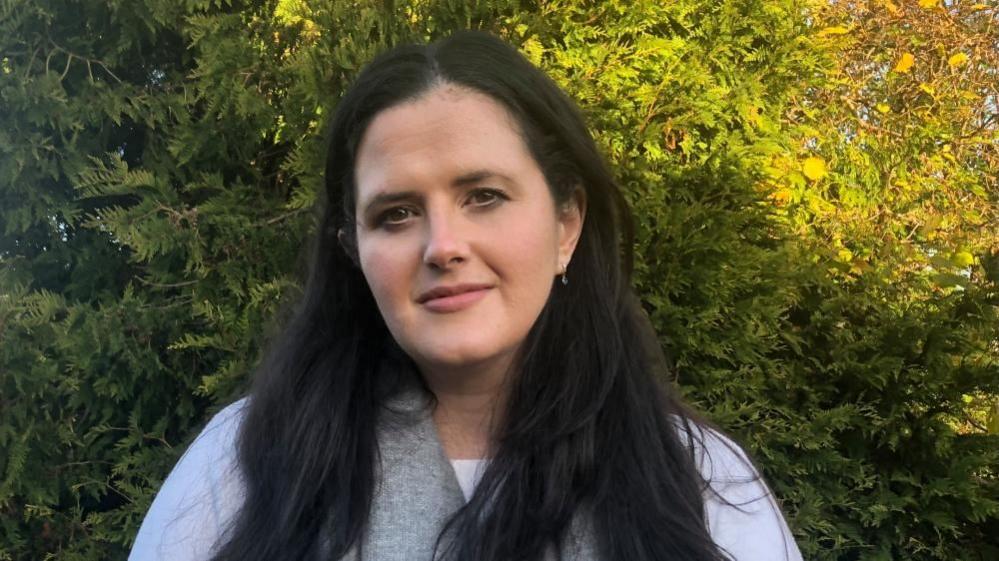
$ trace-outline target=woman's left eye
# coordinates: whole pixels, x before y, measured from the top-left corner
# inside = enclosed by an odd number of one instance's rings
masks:
[[[467,200],[470,205],[477,207],[486,207],[491,206],[507,198],[502,192],[492,189],[477,189],[470,194]]]

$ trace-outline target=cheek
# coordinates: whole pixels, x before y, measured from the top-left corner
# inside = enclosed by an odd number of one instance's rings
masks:
[[[505,291],[509,304],[518,308],[522,306],[525,314],[543,305],[550,293],[558,259],[556,235],[553,226],[549,224],[553,220],[536,212],[530,217],[522,216],[515,227],[505,228],[498,245],[502,258],[494,261],[497,271],[506,284]],[[493,246],[498,247],[495,240]]]
[[[362,271],[369,286],[383,315],[388,320],[392,314],[392,310],[409,296],[411,275],[406,250],[399,244],[372,244],[359,245],[359,256]]]
[[[532,273],[537,276],[542,276],[550,272],[556,266],[558,245],[556,224],[548,213],[535,212],[530,216],[524,216],[518,222],[518,227],[505,229],[502,237],[508,253],[516,266],[522,269],[521,273]]]

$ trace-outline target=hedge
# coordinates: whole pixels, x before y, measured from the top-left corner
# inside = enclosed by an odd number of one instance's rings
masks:
[[[669,355],[680,391],[754,453],[779,498],[807,560],[982,560],[999,558],[999,138],[996,118],[997,5],[956,1],[842,2],[742,0],[483,2],[432,0],[371,3],[305,0],[0,0],[0,487],[0,559],[123,560],[160,482],[208,417],[242,392],[266,342],[297,293],[303,267],[299,249],[316,224],[311,210],[321,183],[323,123],[364,61],[391,44],[430,40],[461,28],[488,29],[515,44],[578,100],[638,217],[636,287]]]

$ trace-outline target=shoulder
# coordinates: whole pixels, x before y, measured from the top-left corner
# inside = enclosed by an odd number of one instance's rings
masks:
[[[162,485],[142,523],[129,557],[129,561],[148,560],[197,561],[208,559],[212,548],[242,503],[243,485],[237,468],[236,441],[247,402],[245,398],[226,407],[215,415],[187,449]]]
[[[676,426],[682,440],[693,447],[695,462],[705,483],[704,496],[705,512],[708,528],[713,540],[736,561],[751,560],[778,560],[801,561],[801,555],[774,496],[744,450],[730,438],[715,429],[690,422],[685,423],[677,419]]]

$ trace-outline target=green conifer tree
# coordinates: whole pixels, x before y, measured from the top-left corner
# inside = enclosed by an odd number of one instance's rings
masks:
[[[907,72],[897,70],[910,41],[957,40],[932,25],[961,22],[966,45],[995,45],[994,6],[947,5],[729,1],[389,2],[189,0],[0,0],[0,559],[123,559],[161,480],[211,413],[240,394],[283,310],[294,303],[323,167],[322,125],[353,76],[375,53],[402,41],[434,39],[459,28],[486,28],[517,45],[577,99],[634,208],[638,222],[635,284],[669,354],[679,389],[754,453],[779,498],[807,559],[993,560],[999,553],[999,247],[986,219],[997,216],[994,98],[978,86],[995,73],[996,58],[947,55],[923,76],[921,52]],[[876,38],[866,18],[878,16],[895,52],[867,65]],[[973,136],[958,139],[957,119],[984,114]],[[898,196],[898,169],[905,169],[912,189]],[[919,134],[896,141],[869,128]],[[902,103],[913,99],[926,105],[903,114]],[[843,109],[843,97],[874,112]],[[910,212],[925,195],[934,203]]]

